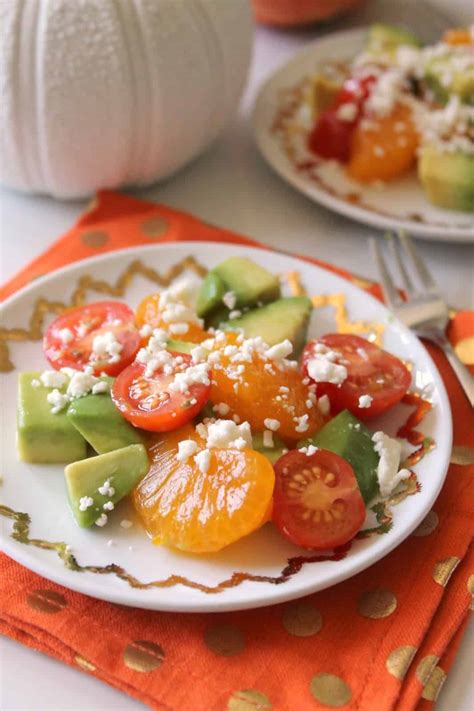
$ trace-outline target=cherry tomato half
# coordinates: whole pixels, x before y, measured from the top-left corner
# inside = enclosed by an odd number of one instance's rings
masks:
[[[183,372],[193,363],[190,355],[174,353],[172,364],[173,372],[164,374],[162,367],[158,369],[151,375],[145,375],[146,368],[143,364],[134,363],[119,374],[114,383],[112,390],[112,398],[116,406],[125,418],[135,426],[149,431],[160,432],[168,432],[183,426],[198,414],[209,398],[210,384],[195,383],[190,385],[188,391],[184,393],[171,390],[169,386],[174,381],[176,373]]]
[[[101,301],[67,311],[52,322],[44,335],[43,344],[44,353],[53,368],[58,370],[63,367],[68,367],[82,370],[85,366],[92,365],[96,374],[104,373],[112,376],[117,374],[133,361],[140,346],[140,336],[134,325],[134,313],[126,304],[113,301]],[[110,332],[111,352],[104,351],[102,355],[94,354],[94,339],[99,336],[107,337]],[[120,344],[114,348],[115,340]]]
[[[347,378],[339,385],[327,382],[316,382],[318,396],[328,395],[331,405],[331,411],[334,415],[344,409],[348,409],[359,418],[364,420],[380,415],[400,401],[407,391],[411,382],[411,376],[405,365],[396,357],[363,338],[355,335],[341,334],[330,334],[308,343],[303,352],[303,371],[309,378],[308,364],[316,355],[316,344],[322,344],[330,350],[336,351],[340,356],[336,362],[342,363],[347,368]],[[368,395],[369,399],[362,397]]]
[[[353,469],[347,461],[335,454],[319,448],[314,455],[309,456],[297,450],[293,450],[282,456],[275,464],[275,479],[273,520],[284,536],[297,545],[314,550],[326,550],[335,548],[351,540],[360,529],[365,519],[366,511]]]
[[[362,78],[347,78],[335,99],[334,106],[318,115],[315,125],[308,138],[308,146],[311,151],[323,158],[337,160],[344,163],[348,161],[350,156],[352,137],[354,129],[361,116],[364,102],[368,97],[372,86],[375,80],[374,76],[370,75]],[[344,105],[356,106],[353,117],[343,119],[340,112]]]

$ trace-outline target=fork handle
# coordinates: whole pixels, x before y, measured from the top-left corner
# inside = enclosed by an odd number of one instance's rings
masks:
[[[423,335],[438,345],[444,352],[448,360],[472,407],[474,408],[474,378],[468,369],[459,358],[448,339],[441,333],[436,333],[430,332]]]

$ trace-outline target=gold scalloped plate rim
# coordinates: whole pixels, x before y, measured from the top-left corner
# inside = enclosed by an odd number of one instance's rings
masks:
[[[287,581],[295,575],[308,563],[321,561],[321,556],[299,556],[288,560],[278,576],[271,576],[237,572],[213,586],[206,585],[177,574],[172,574],[165,579],[142,582],[115,563],[100,566],[79,564],[67,543],[29,538],[30,515],[0,504],[0,517],[13,520],[13,529],[8,537],[18,543],[56,552],[66,569],[71,571],[93,573],[99,575],[114,575],[136,590],[148,590],[152,588],[166,588],[181,585],[205,593],[220,593],[245,581],[278,585]],[[21,338],[3,338],[3,343],[8,340],[16,342],[34,341],[41,337],[42,322],[46,312],[59,313],[69,307],[84,303],[87,293],[91,292],[118,297],[124,296],[131,281],[137,274],[143,276],[156,285],[165,286],[189,268],[202,277],[207,270],[193,255],[187,255],[170,267],[164,275],[145,265],[138,259],[131,260],[112,284],[84,275],[75,283],[69,303],[53,302],[43,299],[39,310],[34,309],[30,318],[30,329],[22,328],[12,330],[21,332]],[[393,514],[392,507],[421,490],[413,472],[411,477],[390,500],[377,503],[371,508],[376,518],[377,525],[360,533],[359,539],[387,533],[392,527]],[[316,308],[329,305],[334,307],[338,330],[345,332],[356,332],[359,325],[364,334],[372,333],[372,340],[380,340],[383,330],[378,323],[373,324],[362,321],[351,322],[348,317],[344,299],[321,299],[317,295],[312,299]],[[71,264],[60,272],[84,268],[90,262],[96,264],[113,256],[118,257],[131,250],[123,249]],[[17,293],[4,302],[4,308],[24,293],[41,285],[33,282],[29,287]],[[304,263],[308,267],[324,271],[321,267],[303,261],[280,252],[283,258],[287,257]],[[157,249],[158,245],[137,247],[137,251]],[[344,285],[347,281],[337,275],[332,274],[336,282]],[[302,287],[295,280],[292,287],[301,293]],[[355,286],[371,300],[375,297]],[[54,276],[54,272],[41,278],[47,281]],[[123,604],[137,604],[121,599],[116,599]],[[295,570],[291,569],[292,561],[298,561]],[[424,455],[433,447],[429,446],[420,456]],[[215,249],[216,244],[203,242],[202,245],[212,245]],[[262,251],[257,248],[245,247],[253,251]],[[341,296],[341,291],[328,296]],[[395,543],[381,558],[399,543]],[[340,555],[337,559],[345,558],[345,552]],[[146,603],[144,607],[157,607]],[[182,609],[176,606],[168,609]],[[179,243],[183,249],[185,243]],[[344,579],[355,573],[349,573]],[[297,597],[297,592],[290,597]],[[419,524],[418,520],[412,530]],[[235,605],[228,609],[236,609]]]

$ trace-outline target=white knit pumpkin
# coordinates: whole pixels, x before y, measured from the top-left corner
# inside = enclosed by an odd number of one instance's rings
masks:
[[[248,68],[252,31],[251,16],[247,0],[27,0],[1,0],[0,5],[1,39],[0,58],[0,181],[9,187],[67,198],[84,196],[99,188],[149,183],[173,173],[205,148],[217,136],[236,109]]]

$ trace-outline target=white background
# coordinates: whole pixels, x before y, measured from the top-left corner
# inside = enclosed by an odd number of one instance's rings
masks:
[[[305,43],[323,33],[375,18],[403,21],[425,34],[425,38],[443,24],[435,13],[427,11],[421,2],[382,2],[373,2],[350,18],[345,18],[318,29],[281,32],[260,28],[257,32],[251,75],[238,117],[221,138],[205,155],[167,182],[139,192],[139,196],[189,211],[208,221],[234,230],[281,248],[309,254],[350,269],[359,274],[374,278],[376,274],[368,256],[366,240],[375,230],[349,221],[311,203],[275,176],[259,157],[253,142],[249,117],[257,89],[261,82]],[[95,679],[6,639],[0,639],[0,708],[5,711],[104,711],[108,709],[131,711],[143,706]],[[1,239],[0,266],[2,282],[45,249],[51,241],[70,227],[84,207],[84,203],[58,202],[42,197],[27,197],[0,190],[0,219]],[[469,246],[419,242],[420,251],[443,289],[448,302],[455,307],[473,307],[473,287],[472,272],[474,249]],[[457,660],[438,701],[439,711],[472,711],[474,704],[473,670],[474,666],[474,628],[473,623],[462,644]],[[451,18],[474,22],[474,8],[469,0],[435,0],[436,7]]]

